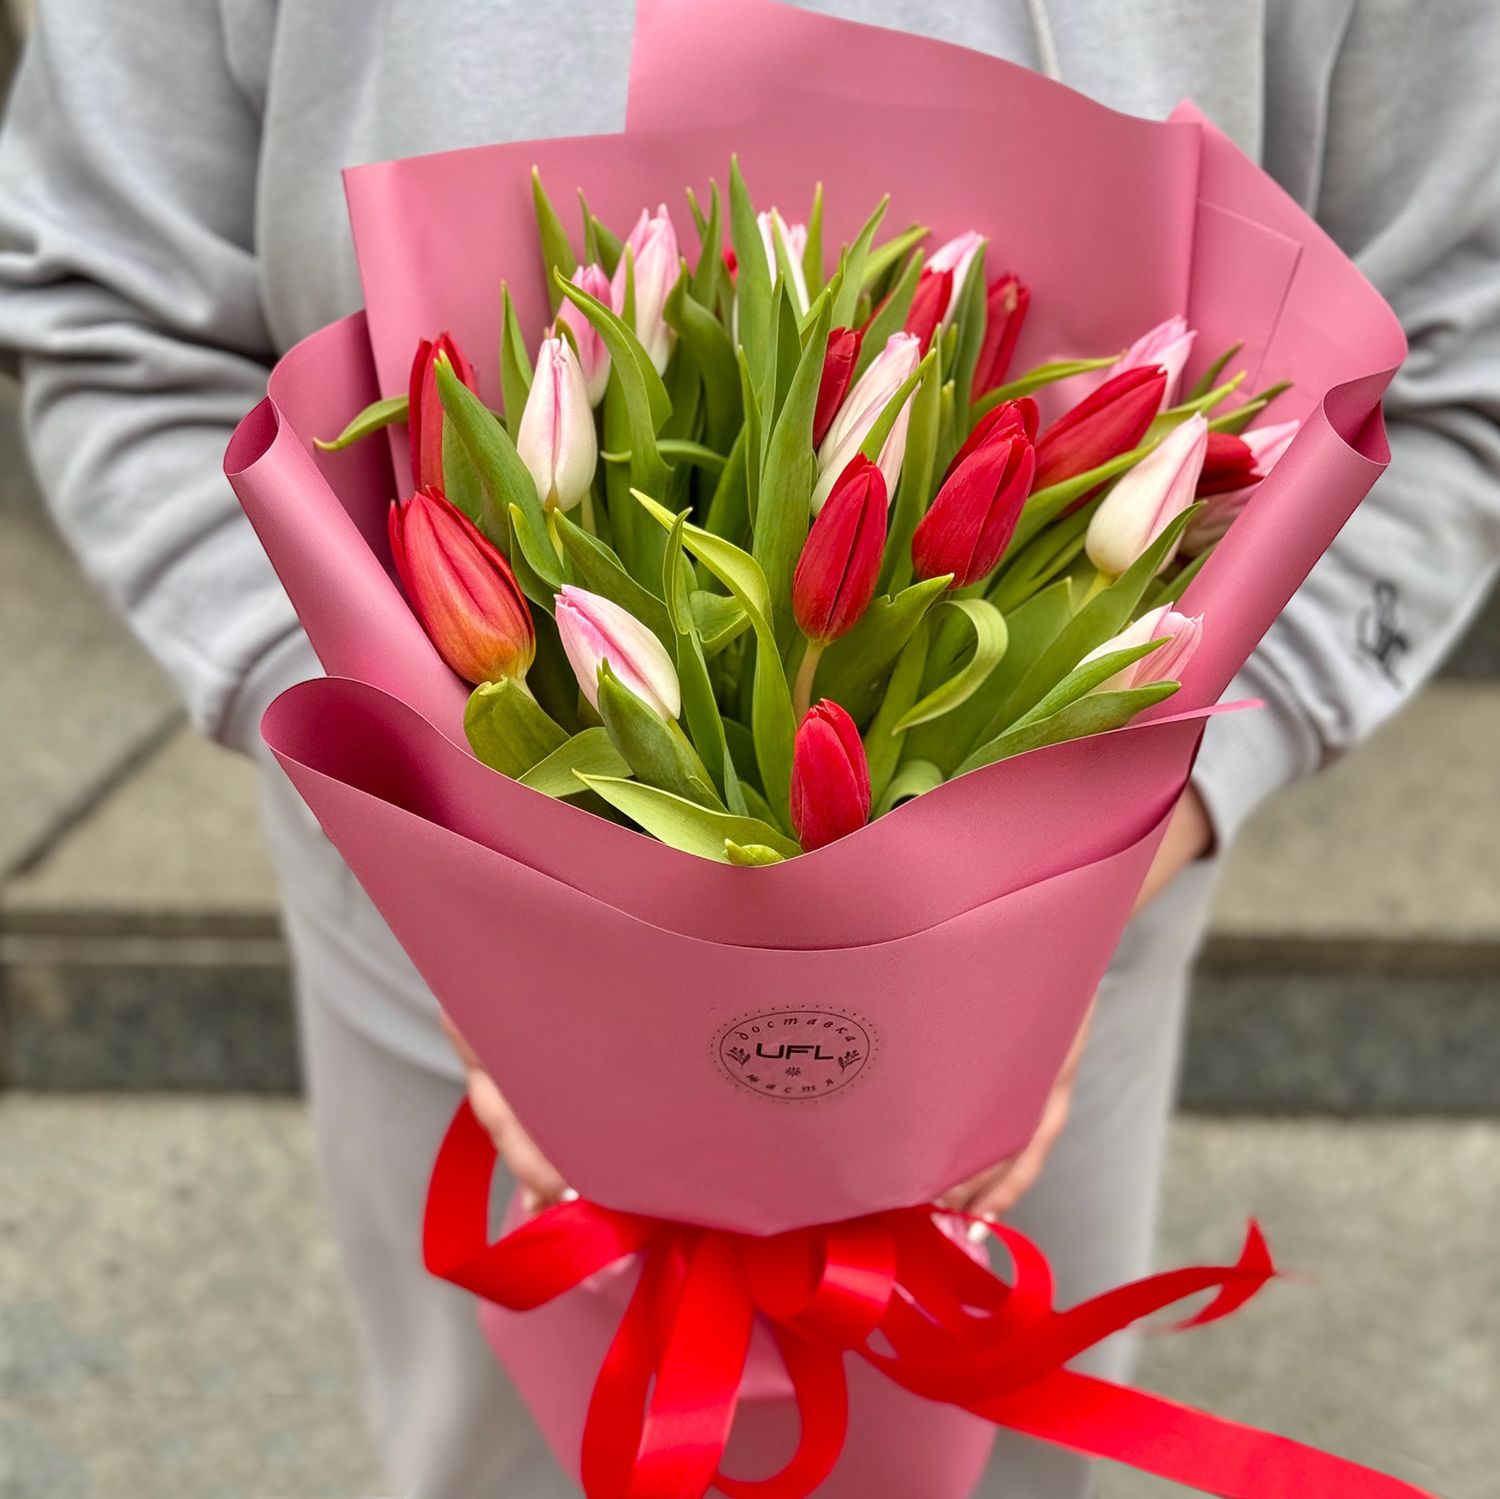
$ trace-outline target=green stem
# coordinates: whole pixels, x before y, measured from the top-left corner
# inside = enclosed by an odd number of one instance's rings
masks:
[[[827,643],[809,639],[794,684],[792,696],[794,715],[799,724],[811,705],[814,680],[818,665]]]

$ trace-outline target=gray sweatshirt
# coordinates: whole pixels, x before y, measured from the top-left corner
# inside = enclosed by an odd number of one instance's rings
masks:
[[[220,472],[232,424],[263,395],[267,366],[292,342],[360,304],[338,173],[343,165],[491,141],[620,128],[633,8],[623,0],[203,0],[46,0],[15,88],[0,150],[0,340],[23,354],[27,432],[50,507],[87,569],[176,680],[196,719],[223,741],[252,748],[261,711],[279,689],[318,670],[290,606]],[[1388,399],[1395,462],[1247,666],[1238,687],[1270,706],[1213,722],[1196,775],[1222,838],[1280,781],[1311,771],[1370,731],[1433,669],[1480,602],[1500,552],[1500,5],[1489,0],[963,0],[841,0],[823,9],[932,34],[1037,66],[1054,50],[1062,80],[1117,108],[1158,117],[1189,95],[1320,220],[1398,309],[1413,350]]]

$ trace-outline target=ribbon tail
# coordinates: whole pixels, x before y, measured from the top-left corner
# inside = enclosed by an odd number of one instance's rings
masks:
[[[1057,1371],[1015,1391],[966,1404],[966,1408],[998,1425],[1089,1455],[1113,1460],[1222,1499],[1422,1499],[1439,1497],[1398,1479],[1281,1436],[1215,1416],[1161,1397],[1074,1372]]]

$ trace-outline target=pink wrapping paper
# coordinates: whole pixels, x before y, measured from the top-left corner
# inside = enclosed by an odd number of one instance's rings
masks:
[[[1130,910],[1213,703],[1387,462],[1378,400],[1405,347],[1389,308],[1314,223],[1188,105],[1165,124],[1129,119],[995,58],[755,0],[640,0],[627,134],[493,146],[353,169],[346,179],[367,310],[313,335],[284,358],[226,454],[226,468],[332,679],[294,687],[265,716],[266,741],[544,1151],[580,1192],[609,1206],[759,1234],[925,1200],[1024,1144]],[[403,390],[416,340],[450,327],[477,367],[483,396],[498,401],[499,280],[508,280],[531,342],[547,315],[528,184],[534,162],[560,204],[581,186],[597,215],[623,229],[647,205],[723,178],[736,150],[758,203],[794,208],[827,183],[825,243],[836,247],[889,190],[888,233],[919,219],[941,236],[978,226],[1035,291],[1017,364],[1122,347],[1151,322],[1182,311],[1199,330],[1198,364],[1240,339],[1251,387],[1292,378],[1273,415],[1304,417],[1302,431],[1190,589],[1184,608],[1207,615],[1205,640],[1177,697],[1126,731],[1028,754],[949,783],[817,853],[761,870],[704,863],[489,772],[469,756],[460,725],[467,690],[438,660],[393,581],[384,539],[386,506],[406,478],[405,434],[329,456],[311,447],[375,397]],[[519,1317],[488,1309],[486,1330],[566,1460],[609,1314],[602,1291]],[[851,1464],[943,1443],[950,1460],[926,1493],[966,1494],[988,1448],[968,1419],[888,1390],[857,1391]],[[785,1436],[775,1381],[743,1435],[752,1468]],[[856,1472],[847,1493],[904,1494]]]

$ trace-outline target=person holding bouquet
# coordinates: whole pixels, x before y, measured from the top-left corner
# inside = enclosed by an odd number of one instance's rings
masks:
[[[174,677],[201,724],[222,741],[255,754],[260,713],[281,688],[318,671],[293,613],[221,477],[218,454],[279,351],[358,302],[336,177],[345,163],[493,140],[611,129],[620,125],[631,7],[601,0],[569,31],[522,5],[292,10],[247,1],[207,9],[172,1],[140,16],[89,0],[51,0],[27,54],[0,149],[0,338],[22,353],[29,437],[51,508],[86,564]],[[1188,93],[1317,216],[1399,309],[1416,352],[1387,401],[1396,462],[1247,666],[1238,686],[1269,710],[1215,721],[1122,944],[1030,1146],[949,1192],[947,1205],[1015,1222],[1042,1243],[1068,1303],[1143,1273],[1149,1260],[1160,1165],[1191,958],[1202,932],[1218,852],[1266,793],[1355,744],[1430,675],[1481,599],[1500,552],[1499,190],[1491,163],[1500,117],[1483,61],[1500,49],[1500,21],[1475,0],[1431,25],[1377,3],[1165,16],[1158,7],[1043,4],[905,6],[873,0],[840,8],[862,20],[917,27],[1039,67],[1117,107],[1157,116]],[[283,877],[314,1128],[371,1378],[373,1424],[401,1490],[435,1499],[546,1484],[494,1431],[510,1398],[461,1294],[425,1277],[413,1248],[432,1151],[464,1087],[511,1170],[540,1204],[568,1190],[439,1010],[341,861],[271,766],[263,783],[268,838]],[[1060,1499],[1087,1490],[1087,1463],[1003,1436],[992,1492]],[[1405,654],[1373,648],[1356,624],[1373,597],[1398,624]],[[1091,1366],[1118,1377],[1132,1358],[1125,1341],[1093,1354]],[[942,317],[941,279],[928,283],[931,320],[912,340],[931,339]],[[552,495],[570,490],[568,466],[542,463]],[[601,623],[576,599],[578,640]]]

